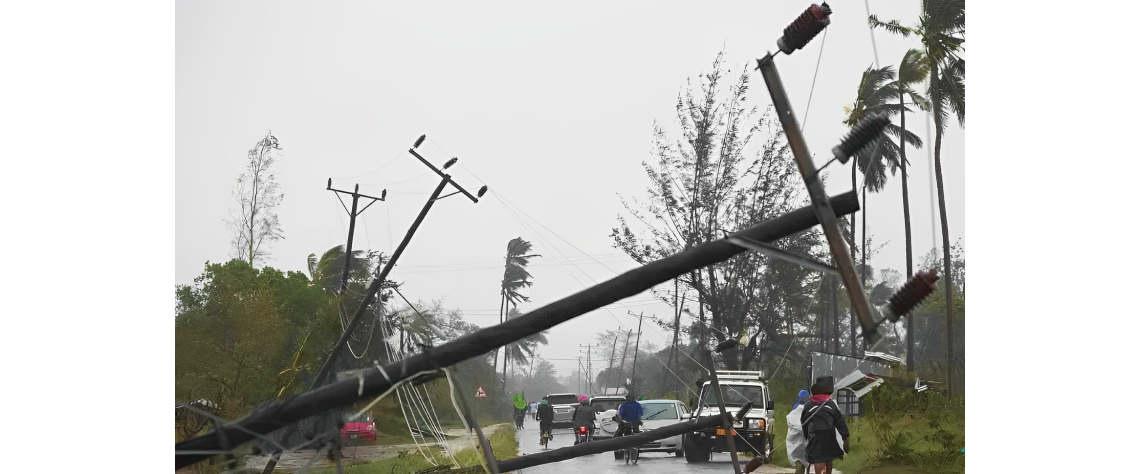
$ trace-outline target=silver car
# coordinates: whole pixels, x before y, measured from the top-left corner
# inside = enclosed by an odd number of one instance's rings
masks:
[[[661,399],[663,400],[640,400],[643,410],[641,431],[648,431],[681,422],[681,417],[688,414],[687,407],[682,402],[675,400]],[[638,449],[643,452],[668,452],[680,457],[684,455],[682,435],[678,434],[671,437],[647,443]]]
[[[579,406],[579,402],[578,395],[571,393],[565,393],[561,394],[550,394],[546,396],[548,402],[551,406],[553,410],[552,428],[560,428],[573,427],[573,417],[574,409]]]

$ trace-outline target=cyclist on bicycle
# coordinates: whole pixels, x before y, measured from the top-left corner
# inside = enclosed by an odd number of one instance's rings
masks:
[[[639,427],[641,423],[641,419],[643,415],[643,409],[640,403],[636,401],[632,394],[628,394],[624,403],[618,407],[618,412],[614,420],[619,422],[619,430],[615,433],[615,437],[632,434],[640,431]]]
[[[551,430],[553,419],[553,409],[546,397],[543,397],[536,410],[536,417],[538,418],[540,426],[540,442],[546,438],[544,437],[552,437]]]

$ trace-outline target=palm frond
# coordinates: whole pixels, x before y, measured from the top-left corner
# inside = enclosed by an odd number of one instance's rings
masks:
[[[955,74],[952,65],[946,68],[943,74],[939,79],[939,88],[945,103],[954,113],[957,116],[960,126],[965,127],[965,93],[964,76]]]
[[[929,63],[925,58],[923,51],[919,49],[910,49],[905,53],[898,70],[898,82],[909,85],[918,83],[924,81],[927,77],[929,73]]]
[[[887,23],[885,23],[879,20],[876,15],[870,15],[868,18],[868,24],[873,28],[882,28],[893,34],[900,35],[907,38],[913,31],[909,28],[903,26],[896,20],[892,20]]]
[[[892,135],[897,140],[901,135],[906,143],[916,148],[920,148],[924,145],[922,141],[915,133],[903,129],[899,126],[891,123],[884,128],[885,133]]]

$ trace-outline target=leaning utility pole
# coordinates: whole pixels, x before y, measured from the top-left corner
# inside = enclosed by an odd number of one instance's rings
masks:
[[[623,350],[623,356],[620,363],[618,367],[619,371],[617,381],[618,385],[622,384],[622,374],[624,370],[624,361],[626,360],[626,356],[628,352],[628,343],[633,331],[634,330],[630,329],[627,336]]]
[[[611,350],[611,355],[609,359],[609,364],[606,371],[608,378],[612,377],[611,372],[613,366],[614,356],[616,352],[616,344],[620,335],[620,333],[615,334],[614,342],[613,346]],[[608,388],[607,386],[602,388]]]
[[[351,268],[355,222],[356,217],[362,213],[375,202],[386,201],[386,189],[382,190],[381,197],[377,198],[359,193],[359,184],[356,184],[353,192],[346,191],[335,189],[331,187],[332,179],[330,178],[327,183],[327,189],[336,193],[338,199],[349,215],[349,221],[348,236],[345,251],[345,259],[340,288],[339,292],[343,293],[346,291]],[[339,194],[346,194],[352,196],[352,202],[350,211],[341,199]],[[357,210],[358,205],[358,201],[361,196],[373,200],[362,209]]]
[[[410,241],[412,237],[436,201],[461,192],[474,202],[478,204],[478,197],[482,197],[487,190],[486,184],[480,188],[477,196],[472,195],[452,180],[450,176],[434,166],[415,151],[427,136],[422,134],[408,151],[442,178],[440,183],[430,196],[404,237],[381,271],[372,282],[363,296],[363,300],[327,357],[315,377],[310,389],[315,389],[323,385],[335,361],[344,348],[349,338],[361,321],[365,312],[370,306],[369,302],[377,295],[390,272]],[[276,450],[263,472],[265,474],[272,472],[280,457],[281,452]],[[444,196],[439,196],[448,183],[460,190]],[[443,169],[447,169],[459,160],[456,156],[445,163]],[[292,432],[292,428],[286,431],[285,438]]]
[[[840,230],[836,213],[824,189],[823,184],[796,119],[774,62],[774,54],[769,53],[758,60],[757,69],[761,71],[795,160],[808,192],[814,210],[851,301],[853,320],[857,317],[862,327],[864,340],[872,344],[878,340],[877,326],[880,321],[875,321],[866,295],[863,290],[855,270],[855,263]],[[788,55],[803,47],[830,23],[831,9],[824,3],[823,7],[812,4],[797,20],[784,30],[784,34],[777,41],[778,51]],[[857,124],[847,138],[832,150],[834,159],[844,163],[869,144],[877,140],[883,128],[890,121],[886,117],[876,116]]]

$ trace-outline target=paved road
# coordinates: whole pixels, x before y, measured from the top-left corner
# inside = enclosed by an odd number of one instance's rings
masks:
[[[623,461],[616,461],[611,453],[602,453],[544,465],[525,470],[530,473],[575,474],[616,474],[651,473],[656,474],[689,473],[733,473],[729,454],[712,453],[712,462],[700,464],[688,464],[683,457],[679,458],[667,453],[642,453],[636,465],[625,465]],[[520,455],[539,452],[543,449],[538,443],[538,425],[531,420],[517,435]],[[550,449],[574,445],[574,436],[571,429],[554,429],[554,438],[549,445]],[[778,473],[794,473],[794,469],[783,468],[766,465],[753,472],[765,474]],[[741,462],[747,462],[746,457]]]
[[[418,453],[417,445],[412,444],[400,445],[365,445],[345,446],[342,451],[342,466],[348,466],[376,461],[397,456],[400,451],[406,451],[412,453]],[[317,450],[302,450],[283,454],[277,465],[277,470],[284,472],[292,472],[300,469],[312,460],[318,452]],[[450,430],[446,433],[448,437],[447,442],[453,451],[457,451],[474,448],[474,443],[470,437],[465,434],[465,429]],[[261,456],[244,456],[244,468],[262,470],[270,458],[269,454]],[[484,435],[489,435],[499,429],[513,429],[513,425],[505,424],[483,427]],[[330,466],[335,465],[325,457],[314,463],[315,466]]]

